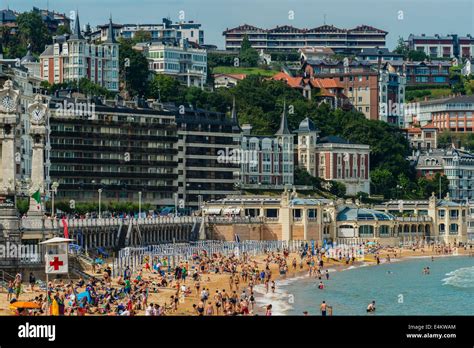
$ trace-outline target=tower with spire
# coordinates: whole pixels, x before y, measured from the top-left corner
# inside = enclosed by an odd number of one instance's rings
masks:
[[[102,43],[89,42],[90,37],[87,33],[83,34],[81,30],[79,15],[77,10],[71,35],[61,35],[53,37],[53,44],[47,46],[45,50],[40,56],[40,78],[51,83],[61,83],[69,81],[73,81],[77,82],[84,78],[89,80],[93,83],[112,91],[119,91],[119,46],[115,39],[112,22],[112,18],[110,18],[109,31],[109,37]]]
[[[233,102],[231,115],[232,127],[233,132],[237,133],[241,133],[242,130],[239,123],[236,106],[235,95],[233,98]]]
[[[294,134],[289,130],[287,116],[287,110],[286,101],[285,99],[279,128],[275,135],[276,136],[279,149],[280,161],[282,168],[281,172],[282,174],[282,184],[287,185],[293,184],[294,158]]]
[[[118,84],[117,79],[119,75],[119,66],[118,62],[119,56],[119,45],[116,40],[115,35],[112,19],[112,15],[110,15],[108,28],[107,33],[107,37],[103,44],[104,49],[104,53],[108,59],[105,63],[103,73],[103,78],[105,87],[110,90],[118,90]]]

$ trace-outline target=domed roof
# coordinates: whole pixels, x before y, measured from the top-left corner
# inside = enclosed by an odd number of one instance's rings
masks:
[[[347,207],[337,214],[337,221],[381,221],[394,220],[394,216],[388,213],[372,209],[360,208],[353,208]]]
[[[31,49],[31,45],[28,45],[28,50],[26,54],[21,60],[21,64],[27,63],[31,63],[39,61],[32,55]]]
[[[303,120],[302,120],[297,131],[299,133],[309,132],[313,132],[317,131],[317,129],[313,121],[307,117]]]

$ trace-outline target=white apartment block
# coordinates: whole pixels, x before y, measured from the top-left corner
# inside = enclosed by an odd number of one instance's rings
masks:
[[[149,61],[149,69],[158,74],[163,74],[173,76],[188,86],[202,87],[206,83],[207,77],[207,51],[202,49],[189,48],[185,40],[180,46],[176,46],[156,43],[148,44],[139,44],[135,46],[136,49],[142,51]]]

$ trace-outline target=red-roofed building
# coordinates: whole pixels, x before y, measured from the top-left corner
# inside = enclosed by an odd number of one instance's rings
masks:
[[[437,148],[437,141],[438,129],[432,122],[422,127],[411,127],[406,129],[406,134],[412,148],[419,150],[431,150]]]
[[[347,100],[347,99],[343,92],[344,88],[337,80],[329,78],[313,78],[293,77],[283,72],[280,72],[272,77],[271,79],[285,82],[290,87],[300,90],[303,96],[311,100],[313,99],[323,101],[329,103],[334,108],[343,106]]]
[[[214,87],[217,88],[222,88],[222,87],[226,88],[235,87],[238,83],[239,82],[247,77],[247,75],[245,74],[215,74],[213,75],[214,79]]]

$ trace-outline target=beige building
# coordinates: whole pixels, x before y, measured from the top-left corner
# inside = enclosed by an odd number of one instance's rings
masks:
[[[444,244],[467,243],[467,218],[468,206],[452,202],[448,196],[441,201],[432,196],[429,200],[419,201],[392,201],[373,207],[367,207],[352,201],[305,198],[299,198],[295,191],[291,192],[285,190],[281,196],[232,196],[222,199],[205,203],[203,213],[206,222],[207,239],[234,240],[236,235],[242,240],[314,240],[321,246],[324,242],[359,243],[363,241],[376,241],[384,245],[396,246],[404,242],[435,242]]]

